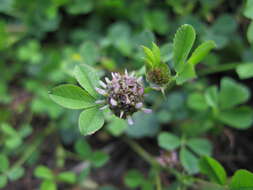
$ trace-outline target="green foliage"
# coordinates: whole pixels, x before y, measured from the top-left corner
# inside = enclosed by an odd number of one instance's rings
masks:
[[[200,167],[201,174],[202,173],[206,175],[213,181],[219,184],[224,185],[226,183],[227,177],[226,171],[224,169],[221,164],[214,159],[210,157],[206,156],[202,158],[199,163]]]
[[[233,110],[222,111],[219,116],[219,119],[226,124],[227,124],[235,128],[242,129],[246,129],[250,127],[253,121],[252,116],[253,118],[253,110],[249,107],[247,107],[243,106],[245,107],[240,107],[232,109]]]
[[[27,189],[31,188],[44,190],[69,189],[87,189],[110,190],[124,189],[159,190],[199,189],[204,190],[252,190],[252,172],[245,170],[237,170],[242,166],[252,169],[249,157],[251,142],[248,129],[253,125],[253,115],[251,89],[251,80],[253,76],[253,1],[203,0],[169,0],[163,1],[105,0],[101,1],[83,0],[0,0],[0,167],[0,189]],[[125,68],[130,75],[134,71],[137,77],[142,77],[145,94],[143,98],[144,108],[152,108],[152,114],[144,114],[141,107],[133,116],[134,125],[129,126],[126,121],[112,114],[109,109],[99,109],[111,100],[105,95],[105,103],[98,104],[101,97],[95,88],[100,88],[102,76],[111,79],[110,72],[124,73]],[[234,166],[234,176],[227,176],[223,166],[211,157],[214,149],[216,158],[223,158],[224,167]],[[219,142],[228,143],[227,138],[233,143],[233,151]],[[239,158],[246,158],[230,161],[224,154],[237,158],[235,153],[239,153]],[[72,109],[64,109],[56,104]],[[160,90],[163,94],[158,93],[154,90]],[[245,144],[240,138],[245,138]],[[33,170],[34,176],[30,175]]]
[[[34,173],[35,177],[47,180],[53,180],[54,176],[53,172],[48,168],[44,166],[39,166],[35,169]]]
[[[187,100],[187,103],[190,108],[197,111],[203,111],[207,109],[208,107],[208,106],[206,102],[205,97],[200,93],[196,93],[198,92],[194,93],[190,94],[190,95]]]
[[[9,167],[9,161],[7,157],[5,156],[7,155],[1,154],[0,155],[0,164],[1,162],[0,171],[1,173],[6,171]]]
[[[103,152],[101,151],[95,151],[97,152],[93,152],[90,158],[91,163],[96,167],[101,167],[109,160],[109,156]]]
[[[64,107],[71,109],[79,109],[88,108],[94,106],[94,98],[91,97],[87,92],[83,90],[79,87],[74,85],[68,84],[64,85],[61,85],[52,89],[50,93],[50,96],[52,100]]]
[[[108,127],[108,131],[113,135],[117,137],[118,136],[119,136],[124,133],[124,132],[127,128],[127,125],[125,121],[116,117],[114,117],[110,123],[109,123],[107,127]]]
[[[89,158],[89,157],[91,154],[91,148],[89,144],[83,139],[78,139],[80,140],[76,141],[75,146],[75,150],[78,154],[84,158]]]
[[[75,174],[75,173],[67,171],[68,172],[61,172],[57,177],[58,180],[69,184],[75,184],[77,180],[77,178]]]
[[[253,1],[251,0],[247,0],[246,7],[245,5],[244,15],[249,18],[253,19],[253,6],[252,5]]]
[[[187,144],[190,148],[194,152],[200,156],[204,155],[208,155],[207,156],[211,155],[212,151],[212,146],[208,140],[200,138],[191,138],[187,143]]]
[[[158,138],[158,142],[160,147],[163,148],[167,150],[173,150],[179,147],[181,143],[179,138],[176,136],[170,133],[164,132],[163,132],[159,134]]]
[[[9,181],[14,181],[20,179],[25,173],[25,169],[22,167],[13,167],[15,168],[11,168],[8,172],[8,174],[7,174],[9,179],[11,180]]]
[[[98,82],[99,80],[95,70],[89,66],[87,65],[83,65],[81,66],[76,66],[74,70],[74,73],[75,77],[79,83],[89,94],[95,98],[98,96],[98,95],[94,88],[98,86]]]
[[[166,150],[171,151],[176,150],[174,149],[180,148],[179,153],[180,162],[181,162],[184,168],[188,173],[193,174],[197,173],[199,170],[198,161],[199,163],[199,157],[206,155],[207,156],[211,155],[212,151],[212,146],[209,141],[203,138],[191,138],[185,139],[184,137],[180,138],[173,134],[167,132],[163,132],[159,134],[158,139],[158,143],[160,147]]]
[[[187,81],[196,77],[195,65],[204,59],[207,54],[208,54],[210,50],[216,47],[214,41],[207,41],[198,46],[192,54],[190,58],[188,60],[188,57],[195,41],[196,35],[194,28],[190,25],[182,25],[177,31],[174,38],[173,45],[173,55],[174,67],[176,71],[177,75],[176,76],[176,80],[177,84],[181,84]]]
[[[55,174],[52,170],[45,166],[41,165],[42,166],[38,166],[34,171],[34,176],[44,181],[40,184],[40,189],[43,190],[49,189],[50,190],[56,190],[57,188],[57,181],[69,184],[73,184],[76,183],[77,179],[77,177],[75,173],[68,171],[62,172],[58,174]]]
[[[212,86],[206,89],[204,93],[193,93],[189,96],[187,101],[188,107],[196,111],[202,111],[209,112],[208,107],[212,108],[213,120],[219,121],[231,127],[239,129],[246,129],[251,126],[253,121],[252,117],[253,115],[253,111],[250,107],[246,106],[240,106],[244,103],[249,100],[250,96],[250,92],[248,88],[241,84],[230,78],[225,77],[221,80],[220,91],[216,86]],[[233,96],[230,95],[233,94]]]
[[[107,154],[102,151],[92,151],[91,147],[86,140],[82,139],[79,139],[75,144],[75,150],[81,158],[90,162],[94,167],[98,168],[103,166],[108,162],[109,158],[108,154]]]
[[[252,45],[253,41],[253,21],[252,21],[248,28],[247,35],[248,40]]]
[[[248,100],[250,95],[250,93],[248,89],[244,86],[240,84],[229,78],[223,78],[221,82],[220,92],[219,99],[221,106],[222,109],[227,109],[231,108]],[[230,95],[233,94],[233,96]]]
[[[7,184],[8,180],[6,176],[2,175],[0,175],[0,188],[4,188]]]
[[[173,57],[175,70],[179,73],[183,71],[183,69],[185,66],[187,58],[193,45],[196,37],[195,31],[193,27],[189,25],[182,25],[177,31],[174,38],[173,45]]]
[[[45,180],[45,182],[44,180],[40,187],[40,190],[56,190],[57,189],[56,185],[53,181],[47,180],[49,181]]]
[[[185,169],[187,171],[191,174],[194,174],[198,172],[199,170],[198,164],[198,160],[197,158],[192,152],[185,148],[182,148],[180,151],[180,161]]]
[[[130,188],[136,188],[140,187],[143,190],[149,190],[153,189],[153,186],[151,182],[147,179],[145,179],[145,178],[140,171],[133,169],[130,170],[129,169],[124,178],[124,183]]]
[[[159,66],[161,63],[161,53],[159,47],[154,43],[152,43],[152,49],[146,48],[148,47],[143,46],[143,50],[146,56],[145,61],[146,65],[147,63],[148,68],[150,68],[159,67]]]
[[[85,110],[80,114],[79,121],[79,129],[82,135],[88,135],[92,134],[98,130],[102,127],[104,123],[104,119],[103,115],[98,108],[92,108]]]
[[[245,79],[252,78],[253,76],[253,63],[241,63],[236,69],[237,74],[239,75],[240,79]]]
[[[126,185],[132,188],[136,188],[136,187],[140,186],[143,180],[143,177],[141,173],[137,170],[129,170],[124,179]]]
[[[250,172],[246,170],[238,170],[233,176],[232,178],[229,186],[231,190],[248,190],[253,188],[253,173]]]
[[[207,41],[198,46],[192,54],[188,61],[189,64],[193,64],[193,65],[197,64],[203,60],[207,55],[210,51],[211,50],[216,47],[216,44],[212,41]]]

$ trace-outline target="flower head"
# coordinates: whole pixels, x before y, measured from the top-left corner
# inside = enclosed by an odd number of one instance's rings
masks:
[[[108,108],[118,117],[125,119],[127,119],[129,124],[133,124],[132,115],[136,112],[140,110],[146,113],[150,113],[151,110],[143,107],[144,95],[144,88],[141,77],[137,78],[134,73],[129,74],[126,70],[124,74],[116,73],[112,73],[112,79],[110,80],[106,77],[104,82],[100,80],[100,86],[103,88],[96,88],[97,92],[102,95],[105,96],[105,100],[98,100],[97,103],[104,105],[100,109]]]

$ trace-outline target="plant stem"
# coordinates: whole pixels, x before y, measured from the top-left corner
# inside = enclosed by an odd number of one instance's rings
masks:
[[[162,186],[161,181],[159,174],[160,173],[157,173],[156,178],[156,190],[162,190]]]
[[[217,67],[210,67],[206,69],[201,70],[198,72],[198,76],[204,76],[210,74],[221,72],[235,69],[239,64],[240,66],[240,63],[231,63],[227,64],[217,65]]]
[[[151,165],[155,167],[158,167],[159,165],[157,161],[137,143],[134,141],[130,139],[126,139],[126,138],[124,139],[127,144],[138,154],[147,162]]]
[[[186,177],[191,177],[191,178],[194,182],[201,183],[209,183],[209,182],[197,177],[188,176],[182,173],[176,169],[171,167],[159,165],[161,164],[151,155],[136,142],[131,139],[125,138],[124,137],[124,141],[140,156],[153,167],[155,168],[164,170],[173,175],[177,178],[177,180],[181,182],[183,186],[180,188],[184,188],[182,190],[186,188],[187,184],[185,184],[184,179]],[[162,187],[161,184],[159,176],[159,174],[157,174],[156,179],[156,184],[157,190],[161,190]],[[157,181],[158,179],[159,181]]]
[[[173,168],[162,166],[158,163],[158,161],[154,158],[145,150],[137,143],[134,141],[130,139],[124,138],[126,139],[124,139],[127,144],[138,154],[147,162],[152,166],[158,168],[162,169],[172,174],[178,178],[180,180],[182,178],[182,174],[180,172]]]

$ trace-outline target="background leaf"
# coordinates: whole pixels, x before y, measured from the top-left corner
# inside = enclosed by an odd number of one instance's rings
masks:
[[[240,170],[236,171],[236,172],[232,178],[231,182],[229,186],[231,189],[232,190],[249,190],[253,189],[253,173],[250,172],[246,170]]]
[[[45,182],[44,180],[40,186],[40,190],[57,190],[57,187],[54,181],[49,180],[45,180]]]
[[[127,128],[128,127],[127,122],[122,119],[118,118],[119,117],[114,117],[112,121],[107,125],[108,130],[112,135],[116,136],[120,136]]]
[[[23,167],[16,167],[12,168],[12,169],[8,171],[8,178],[12,181],[14,181],[20,179],[25,173],[25,171]]]
[[[79,139],[78,142],[77,140],[74,147],[76,152],[81,156],[87,159],[88,158],[89,158],[92,152],[91,148],[87,141],[83,139]]]
[[[143,181],[143,177],[141,173],[137,170],[132,169],[134,170],[129,170],[126,175],[124,179],[125,184],[129,187],[131,188],[135,188],[141,185],[142,181]]]
[[[0,188],[3,188],[7,185],[8,181],[7,177],[3,175],[0,175]]]
[[[53,180],[54,176],[53,172],[50,170],[52,169],[50,169],[45,166],[41,166],[43,165],[39,166],[35,169],[34,174],[37,178],[45,179],[49,180]]]
[[[1,162],[0,167],[0,173],[7,171],[9,167],[9,161],[7,156],[3,154],[0,154],[0,164]]]
[[[158,143],[160,147],[170,151],[175,149],[179,147],[181,143],[179,137],[178,137],[175,135],[171,133],[165,132],[163,132],[159,134],[158,139]]]
[[[236,71],[240,78],[241,79],[247,79],[253,77],[253,62],[249,62],[247,63],[243,63],[237,66]]]
[[[253,0],[247,0],[244,12],[244,15],[248,18],[253,19]]]
[[[57,177],[57,179],[63,182],[71,184],[75,184],[76,180],[77,182],[77,178],[75,174],[75,173],[68,171],[64,172],[61,172]]]
[[[202,157],[199,163],[201,173],[202,173],[208,176],[212,181],[217,183],[223,185],[226,183],[227,176],[225,171],[221,164],[212,158],[207,156],[203,156],[205,157]]]
[[[253,22],[252,20],[249,26],[247,32],[247,36],[248,40],[252,45],[253,41]]]
[[[222,111],[219,115],[219,120],[230,126],[239,129],[246,129],[250,127],[253,122],[253,111],[250,107],[244,106],[242,107],[240,107],[225,111]]]
[[[95,167],[101,167],[109,160],[109,156],[105,153],[101,151],[95,151],[97,152],[93,152],[90,158],[90,160]]]
[[[250,95],[248,88],[243,85],[238,83],[232,79],[226,77],[222,79],[221,83],[219,99],[220,100],[221,108],[225,109],[230,108],[231,108],[237,105],[245,102],[249,99]]]
[[[189,174],[195,174],[199,171],[198,160],[196,156],[186,148],[184,147],[185,148],[181,148],[180,153],[180,161],[183,166],[185,169]]]
[[[93,65],[98,61],[99,57],[99,52],[97,46],[92,42],[87,42],[83,43],[80,47],[80,53],[82,56],[83,60],[85,63],[85,64],[89,65]]]
[[[210,106],[215,108],[218,107],[219,102],[219,98],[218,89],[216,86],[212,86],[208,88],[207,88],[205,92],[205,95],[206,103]]]
[[[204,156],[205,155],[210,156],[212,152],[212,145],[207,139],[199,138],[192,138],[187,141],[187,147],[188,145],[191,149],[193,151],[200,156]]]
[[[194,93],[190,94],[187,100],[187,105],[192,109],[198,111],[203,111],[207,109],[208,108],[208,104],[207,106],[206,101],[204,95],[201,93],[195,92],[197,93]]]

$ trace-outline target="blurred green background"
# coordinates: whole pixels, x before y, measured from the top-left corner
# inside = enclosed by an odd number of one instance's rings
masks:
[[[1,164],[5,163],[0,170],[0,186],[5,190],[38,189],[49,190],[54,189],[57,183],[58,189],[85,189],[113,190],[136,189],[131,182],[126,182],[125,176],[130,168],[140,169],[144,174],[145,182],[142,186],[142,190],[154,189],[152,180],[148,180],[152,173],[147,165],[124,143],[124,139],[136,139],[155,155],[159,155],[159,149],[156,145],[156,136],[162,130],[169,130],[179,134],[183,131],[189,136],[196,136],[204,133],[214,124],[202,102],[198,95],[188,98],[191,93],[196,91],[201,93],[210,85],[219,85],[221,79],[224,75],[229,76],[237,80],[248,78],[242,81],[248,88],[252,88],[253,64],[253,1],[230,0],[74,0],[0,0],[0,155]],[[77,83],[73,77],[73,69],[75,65],[83,63],[91,65],[101,71],[101,76],[112,71],[135,70],[141,69],[143,65],[141,45],[150,46],[153,41],[160,46],[162,53],[162,61],[171,63],[172,57],[172,41],[177,28],[185,23],[193,25],[197,32],[197,45],[206,40],[213,40],[217,43],[217,47],[203,62],[199,67],[200,71],[204,69],[199,79],[189,83],[180,88],[176,88],[169,92],[165,103],[161,94],[153,93],[147,97],[148,105],[152,105],[154,112],[151,116],[138,113],[134,118],[136,122],[134,126],[128,126],[123,122],[112,117],[108,114],[106,124],[103,129],[90,137],[82,137],[78,130],[78,117],[79,111],[63,109],[48,98],[48,91],[54,86],[64,83]],[[234,165],[221,159],[233,171],[241,167],[253,168],[247,164],[250,159],[247,147],[242,152],[245,161],[240,160]],[[242,74],[234,71],[236,64],[248,64]],[[227,151],[223,144],[228,142],[223,139],[217,149],[218,153]],[[243,138],[248,139],[252,138],[242,131]],[[164,187],[173,190],[172,186],[168,184]],[[137,171],[129,174],[140,176]],[[229,151],[232,156],[238,153]],[[214,134],[220,133],[214,130]]]

